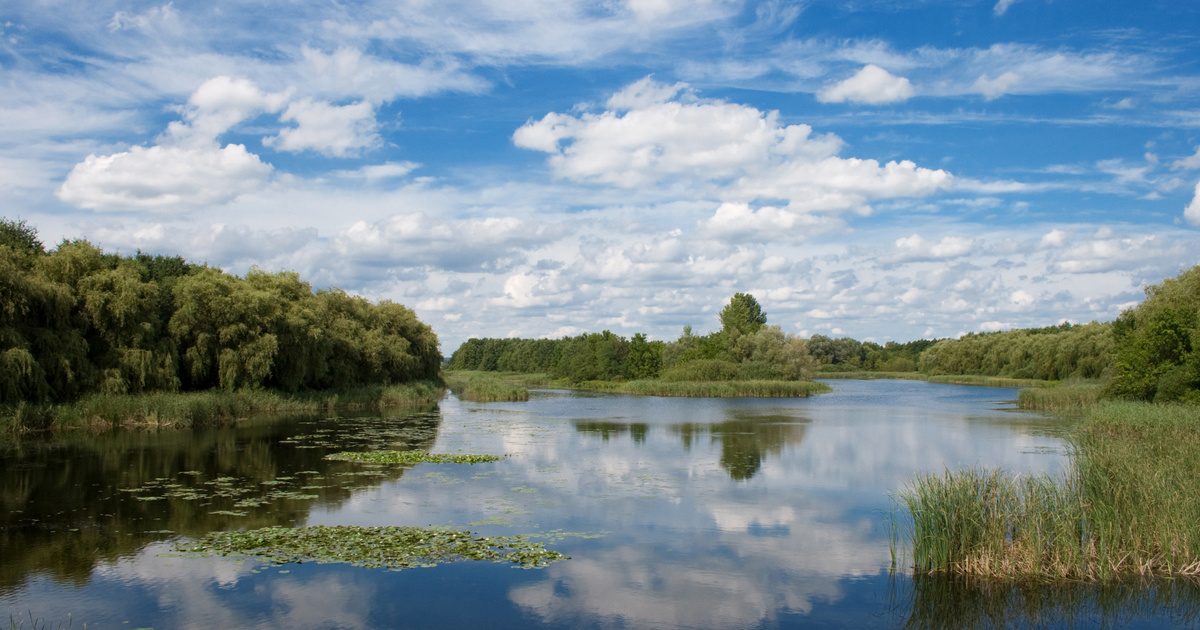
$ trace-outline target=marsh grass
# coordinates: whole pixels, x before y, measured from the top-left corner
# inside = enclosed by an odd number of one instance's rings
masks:
[[[1074,466],[1062,478],[1013,476],[1003,471],[964,470],[919,477],[900,497],[912,515],[912,559],[915,572],[1015,579],[1108,581],[1134,577],[1200,577],[1200,410],[1197,406],[1122,402],[1103,402],[1093,406],[1070,438],[1074,446]]]
[[[1073,414],[1081,413],[1096,404],[1099,400],[1104,387],[1098,383],[1065,383],[1055,387],[1022,388],[1018,395],[1018,405],[1021,409]]]
[[[807,381],[746,380],[736,381],[686,381],[636,380],[623,382],[601,381],[589,381],[573,386],[578,389],[625,394],[671,397],[755,397],[776,398],[805,397],[830,391],[830,387],[822,383]]]
[[[382,409],[433,404],[445,393],[442,385],[432,382],[420,381],[406,384],[355,388],[350,390],[307,392],[288,394],[267,390],[212,390],[200,392],[155,392],[139,394],[95,394],[70,403],[42,405],[23,403],[0,411],[0,427],[9,433],[49,430],[136,428],[148,429],[193,427],[228,423],[254,416],[276,414],[304,414],[335,410]]]
[[[475,371],[451,371],[445,373],[444,377],[448,387],[459,399],[475,402],[523,402],[529,399],[528,387],[538,379],[529,375]]]
[[[927,380],[932,383],[937,383],[994,387],[1014,388],[1027,387],[1031,388],[1038,387],[1054,387],[1058,381],[1052,381],[1037,379],[979,375],[939,375],[929,375]]]
[[[420,463],[437,463],[472,464],[500,461],[503,456],[484,454],[436,454],[421,450],[398,451],[394,450],[384,450],[382,451],[340,452],[327,455],[323,458],[327,460],[345,461],[362,463],[412,465]]]
[[[933,383],[1012,388],[1020,387],[1027,388],[1044,388],[1055,387],[1059,382],[1047,380],[980,375],[962,374],[955,375],[947,374],[931,375],[919,372],[872,371],[865,370],[839,371],[817,372],[814,377],[822,379],[864,379],[868,380],[879,379],[920,380]]]
[[[177,550],[188,554],[249,556],[272,564],[304,562],[342,563],[371,568],[403,569],[435,566],[439,564],[468,560],[499,562],[523,568],[539,568],[568,557],[521,536],[480,537],[470,532],[439,528],[338,526],[314,526],[301,528],[272,527],[252,530],[213,532],[197,540],[178,543]]]

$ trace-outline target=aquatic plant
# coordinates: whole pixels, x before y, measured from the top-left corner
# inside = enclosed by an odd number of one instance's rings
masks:
[[[451,391],[462,400],[477,402],[520,402],[529,400],[529,392],[524,379],[513,375],[475,371],[451,371],[444,374],[444,380]]]
[[[502,460],[503,456],[484,454],[436,454],[421,450],[398,451],[394,450],[382,450],[380,451],[350,452],[339,452],[327,455],[323,458],[329,460],[363,463],[413,465],[420,463],[444,463],[471,464],[491,462]]]
[[[1013,476],[1003,471],[965,470],[918,477],[900,496],[912,515],[912,565],[918,573],[971,575],[1015,579],[1113,580],[1131,576],[1200,576],[1200,465],[1200,406],[1120,402],[1101,402],[1090,408],[1085,418],[1069,438],[1075,446],[1073,467],[1063,478]]]
[[[435,566],[439,564],[469,560],[507,563],[519,568],[540,568],[569,557],[520,536],[482,537],[469,532],[449,529],[412,527],[314,526],[301,528],[272,527],[242,531],[214,532],[196,540],[181,541],[175,546],[178,551],[191,554],[248,556],[273,564],[309,562],[326,563],[342,563],[371,568],[403,569]]]

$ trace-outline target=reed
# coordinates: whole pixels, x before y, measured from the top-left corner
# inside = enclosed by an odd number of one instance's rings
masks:
[[[440,384],[426,380],[403,384],[285,394],[269,390],[213,390],[198,392],[156,392],[137,394],[95,394],[65,404],[38,404],[22,403],[0,411],[0,425],[6,433],[17,433],[45,430],[107,430],[115,428],[147,429],[192,427],[228,423],[258,415],[277,414],[303,414],[334,410],[382,409],[436,403],[445,392]]]
[[[1015,378],[995,376],[963,374],[955,375],[939,374],[928,376],[927,380],[932,383],[937,383],[994,387],[1018,388],[1023,387],[1052,387],[1056,385],[1057,381],[1023,378]]]
[[[885,379],[908,380],[928,380],[927,375],[917,372],[872,371],[866,370],[853,370],[851,371],[818,371],[814,376],[821,379],[845,379],[868,380]]]
[[[1018,405],[1021,409],[1074,414],[1080,413],[1096,404],[1099,400],[1103,390],[1103,385],[1096,383],[1087,383],[1083,384],[1062,384],[1056,387],[1021,388],[1018,395]]]
[[[537,381],[527,375],[523,375],[476,371],[449,371],[444,376],[448,387],[459,399],[475,402],[523,402],[529,399],[528,383]]]
[[[1014,476],[1003,471],[964,470],[920,477],[900,494],[912,517],[912,559],[915,572],[1010,579],[1109,581],[1135,577],[1200,577],[1200,457],[1200,406],[1101,401],[1092,407],[1070,438],[1075,448],[1073,467],[1062,478]]]

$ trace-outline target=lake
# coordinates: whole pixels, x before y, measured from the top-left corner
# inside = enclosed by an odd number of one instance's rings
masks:
[[[635,628],[1087,626],[1157,627],[1197,624],[1198,599],[1192,588],[1180,584],[1037,587],[910,577],[903,564],[893,573],[893,521],[908,522],[894,495],[918,474],[967,467],[1001,467],[1014,472],[1060,474],[1070,462],[1060,420],[1013,410],[1016,390],[896,381],[833,380],[831,393],[807,399],[672,399],[537,390],[528,402],[476,404],[449,397],[435,409],[361,417],[264,419],[220,429],[66,436],[0,446],[0,602],[12,628],[267,627],[310,628],[416,627],[626,627]],[[468,562],[400,571],[311,563],[268,566],[249,560],[176,554],[174,540],[217,530],[304,525],[449,525],[487,535],[527,534],[572,557],[540,570]],[[379,467],[323,460],[328,452],[386,448],[508,455],[496,463]]]

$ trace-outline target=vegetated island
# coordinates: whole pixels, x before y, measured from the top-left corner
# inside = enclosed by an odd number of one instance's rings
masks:
[[[804,397],[830,390],[828,386],[811,380],[818,362],[809,351],[807,341],[767,324],[767,316],[754,296],[737,292],[718,314],[722,328],[708,335],[694,335],[689,325],[675,342],[652,341],[639,332],[629,339],[607,331],[557,339],[468,339],[453,353],[447,363],[446,383],[460,398],[480,402],[528,400],[528,386],[550,386],[624,394],[683,397]]]
[[[141,426],[194,426],[270,412],[315,412],[332,407],[379,407],[437,402],[445,392],[439,377],[441,359],[437,337],[409,308],[387,301],[376,303],[335,290],[315,291],[296,274],[251,271],[241,278],[178,257],[107,254],[84,240],[65,241],[47,252],[34,230],[23,221],[0,219],[0,422],[0,429],[8,432],[86,427]]]

